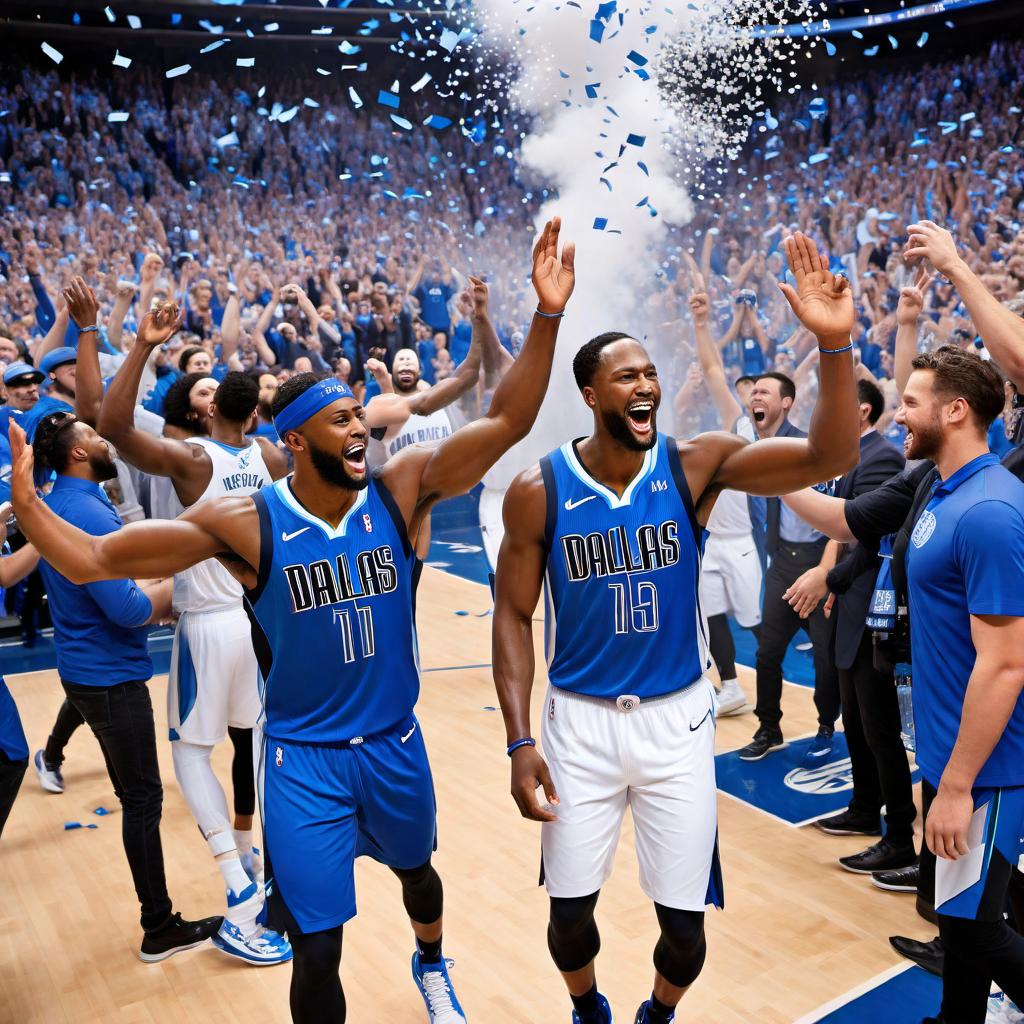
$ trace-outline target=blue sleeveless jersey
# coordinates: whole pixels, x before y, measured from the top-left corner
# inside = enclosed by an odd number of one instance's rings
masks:
[[[628,694],[651,699],[697,682],[710,665],[706,631],[697,595],[703,531],[697,522],[674,440],[659,434],[657,445],[646,453],[642,467],[621,497],[589,476],[570,442],[540,461],[547,499],[546,535],[548,554],[545,584],[546,650],[549,679],[556,687],[587,695],[609,699]]]
[[[414,602],[421,564],[410,544],[400,512],[388,490],[375,479],[362,491],[336,530],[309,512],[297,501],[287,477],[253,495],[260,518],[261,558],[257,587],[245,593],[245,605],[253,626],[254,646],[260,666],[264,732],[272,739],[313,744],[334,744],[387,731],[410,716],[419,694],[419,675]]]

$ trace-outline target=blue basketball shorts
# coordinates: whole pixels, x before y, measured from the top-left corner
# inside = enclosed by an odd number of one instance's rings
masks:
[[[354,861],[364,854],[391,868],[412,869],[427,863],[436,845],[436,807],[432,777],[419,722],[411,715],[391,731],[345,746],[306,745],[265,737],[259,771],[261,806],[264,832],[266,884],[270,902],[270,922],[276,927],[307,933],[333,928],[356,916]]]
[[[968,836],[969,853],[955,861],[938,859],[936,866],[936,911],[941,915],[983,921],[999,921],[1003,918],[1007,890],[1013,868],[1024,870],[1024,787],[978,788],[973,793],[975,810]]]

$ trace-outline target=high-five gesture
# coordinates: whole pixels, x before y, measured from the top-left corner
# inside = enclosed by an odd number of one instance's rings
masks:
[[[181,328],[183,321],[183,314],[175,303],[167,302],[146,314],[139,326],[137,333],[137,343],[149,348],[153,348],[163,344]]]
[[[785,240],[785,249],[790,269],[796,281],[796,288],[782,282],[779,286],[797,317],[806,328],[814,334],[824,348],[838,348],[848,344],[854,321],[854,303],[849,283],[843,275],[834,275],[829,271],[827,258],[819,254],[813,239],[798,232]]]
[[[575,243],[566,241],[563,247],[560,259],[558,253],[561,219],[556,216],[547,222],[533,250],[533,265],[532,280],[538,296],[538,310],[549,315],[562,313],[573,291],[575,281],[574,268]]]
[[[72,318],[78,328],[82,329],[96,325],[99,306],[98,301],[93,291],[80,276],[75,276],[62,294]]]

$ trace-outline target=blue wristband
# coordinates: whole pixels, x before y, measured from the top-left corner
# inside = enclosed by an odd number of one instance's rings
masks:
[[[539,307],[535,310],[536,314],[544,318],[555,319],[564,317],[565,313],[564,311],[555,314],[545,313],[540,310]]]
[[[831,354],[829,355],[840,354],[849,351],[851,351],[854,347],[852,340],[847,346],[836,349],[829,349],[818,346],[820,352],[824,354]]]
[[[92,326],[88,326],[84,328],[79,328],[79,334],[91,332],[99,332],[99,328],[96,324]]]
[[[536,740],[531,737],[525,737],[510,744],[507,748],[507,754],[510,758],[514,751],[525,746],[536,747]]]

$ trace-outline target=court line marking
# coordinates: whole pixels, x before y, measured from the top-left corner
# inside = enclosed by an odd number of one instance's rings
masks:
[[[472,664],[452,666],[444,666],[419,670],[422,674],[434,672],[453,671],[473,669],[489,668],[492,667],[492,663],[483,663],[479,664]]]
[[[893,966],[827,1003],[820,1006],[806,1015],[793,1022],[793,1024],[816,1024],[823,1017],[838,1010],[888,981],[911,969],[914,965],[910,963],[902,963]]]

